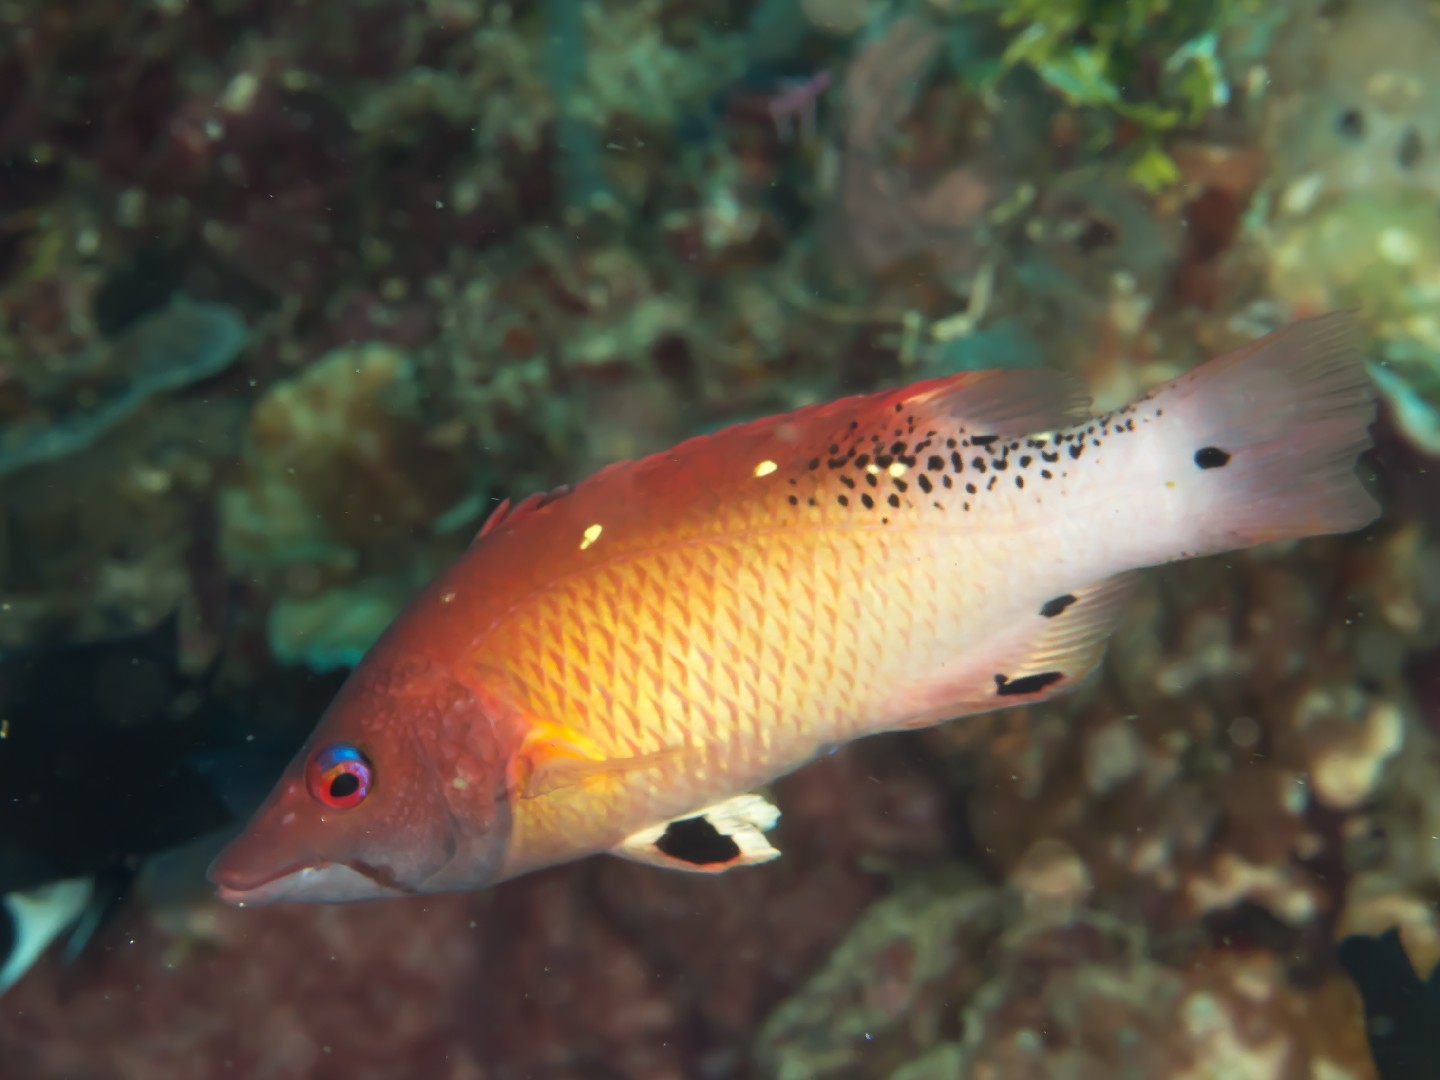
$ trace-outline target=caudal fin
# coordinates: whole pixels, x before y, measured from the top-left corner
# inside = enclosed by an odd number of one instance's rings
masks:
[[[1168,464],[1186,489],[1199,544],[1186,554],[1214,553],[1271,541],[1353,531],[1374,520],[1380,509],[1356,474],[1357,458],[1372,445],[1369,429],[1376,415],[1376,393],[1364,362],[1362,329],[1352,312],[1337,312],[1300,321],[1201,366],[1160,391],[1152,401],[1164,411],[1165,451],[1178,457]]]

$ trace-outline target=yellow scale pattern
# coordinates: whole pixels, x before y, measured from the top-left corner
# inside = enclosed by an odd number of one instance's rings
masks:
[[[800,764],[826,743],[845,740],[877,724],[906,665],[908,643],[934,636],[943,599],[933,586],[934,560],[917,559],[917,544],[933,551],[936,530],[872,526],[817,509],[780,511],[758,498],[705,530],[686,528],[686,541],[674,545],[660,538],[605,561],[590,572],[560,579],[505,629],[513,638],[518,681],[530,691],[530,708],[600,744],[610,762],[660,753],[654,766],[548,795],[523,808],[519,841],[562,824],[572,842],[580,831],[605,848],[634,831],[738,793]]]

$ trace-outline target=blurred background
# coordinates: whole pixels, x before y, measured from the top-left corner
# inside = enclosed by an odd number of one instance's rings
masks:
[[[0,0],[0,878],[10,951],[0,957],[0,1061],[3,1080],[752,1078],[1375,1078],[1360,994],[1336,955],[1341,938],[1399,929],[1405,957],[1423,976],[1440,953],[1440,114],[1440,11],[1422,0]],[[1081,372],[1104,409],[1293,318],[1336,308],[1361,311],[1385,402],[1367,474],[1387,509],[1365,533],[1174,566],[1148,576],[1098,679],[1076,698],[850,747],[778,783],[780,861],[710,881],[597,859],[469,895],[346,907],[224,908],[208,896],[205,861],[259,800],[351,666],[417,587],[458,554],[493,506],[725,424],[853,392],[969,369],[1037,365]]]

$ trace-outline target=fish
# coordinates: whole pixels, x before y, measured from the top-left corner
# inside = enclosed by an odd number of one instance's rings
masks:
[[[1112,412],[1094,416],[1081,378],[1040,368],[968,372],[813,406],[705,434],[643,459],[608,466],[581,483],[497,507],[463,555],[416,594],[352,671],[260,809],[208,871],[220,899],[233,903],[344,902],[481,889],[548,866],[605,853],[655,867],[712,874],[764,863],[780,854],[767,838],[781,811],[757,789],[854,739],[1052,699],[1081,685],[1101,663],[1106,643],[1142,568],[1277,541],[1358,531],[1380,513],[1357,468],[1377,409],[1357,318],[1343,311],[1300,321],[1206,363]]]
[[[172,614],[148,629],[91,640],[0,651],[0,993],[4,993],[64,934],[66,961],[78,957],[96,930],[130,898],[137,878],[156,860],[192,844],[207,844],[212,858],[262,802],[274,777],[303,741],[304,731],[254,731],[239,709],[213,686],[214,668],[193,676],[180,668],[178,621]],[[197,869],[192,878],[204,883],[203,870]]]
[[[1366,1021],[1367,1036],[1379,1080],[1431,1080],[1440,1074],[1440,966],[1422,980],[1415,970],[1394,927],[1378,935],[1352,935],[1341,941],[1337,957],[1361,994]]]
[[[229,817],[208,783],[186,765],[185,757],[202,745],[210,701],[203,681],[179,670],[177,620],[172,616],[145,630],[83,642],[39,646],[0,653],[0,793],[0,893],[25,892],[48,883],[89,875],[188,838],[196,830],[223,826]]]
[[[96,910],[93,904],[96,882],[89,876],[51,882],[29,890],[15,892],[0,896],[0,995],[4,994],[26,973],[57,938],[84,921],[87,913]],[[83,930],[72,935],[70,952],[78,951],[88,937]]]

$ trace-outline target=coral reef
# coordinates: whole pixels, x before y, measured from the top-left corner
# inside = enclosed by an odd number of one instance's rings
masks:
[[[1380,386],[1395,406],[1403,431],[1431,453],[1440,450],[1436,430],[1440,409],[1440,324],[1435,313],[1440,290],[1440,228],[1431,212],[1440,181],[1439,89],[1427,61],[1440,44],[1440,19],[1426,5],[1384,0],[1377,4],[1299,5],[1284,41],[1268,61],[1273,77],[1263,108],[1263,137],[1277,164],[1266,188],[1273,207],[1259,237],[1269,249],[1269,287],[1276,300],[1299,310],[1354,306],[1366,312],[1379,338],[1388,369],[1380,369]]]
[[[215,1077],[683,1078],[1371,1076],[1360,1001],[1335,961],[1338,938],[1397,926],[1418,971],[1440,961],[1440,680],[1440,331],[1437,327],[1440,18],[1421,0],[1181,3],[1177,0],[765,0],[276,4],[18,0],[0,10],[0,648],[94,639],[179,615],[181,662],[248,702],[256,731],[301,736],[333,686],[312,673],[350,666],[411,592],[464,546],[490,507],[735,420],[908,379],[975,368],[1038,364],[1080,373],[1106,408],[1297,315],[1355,305],[1374,335],[1385,408],[1371,470],[1386,516],[1363,534],[1168,568],[1145,579],[1096,681],[1056,704],[851,746],[776,784],[782,860],[699,881],[604,859],[543,873],[480,895],[345,908],[222,910],[197,883],[199,852],[175,852],[72,967],[49,957],[0,1001],[0,1071],[17,1079]]]

